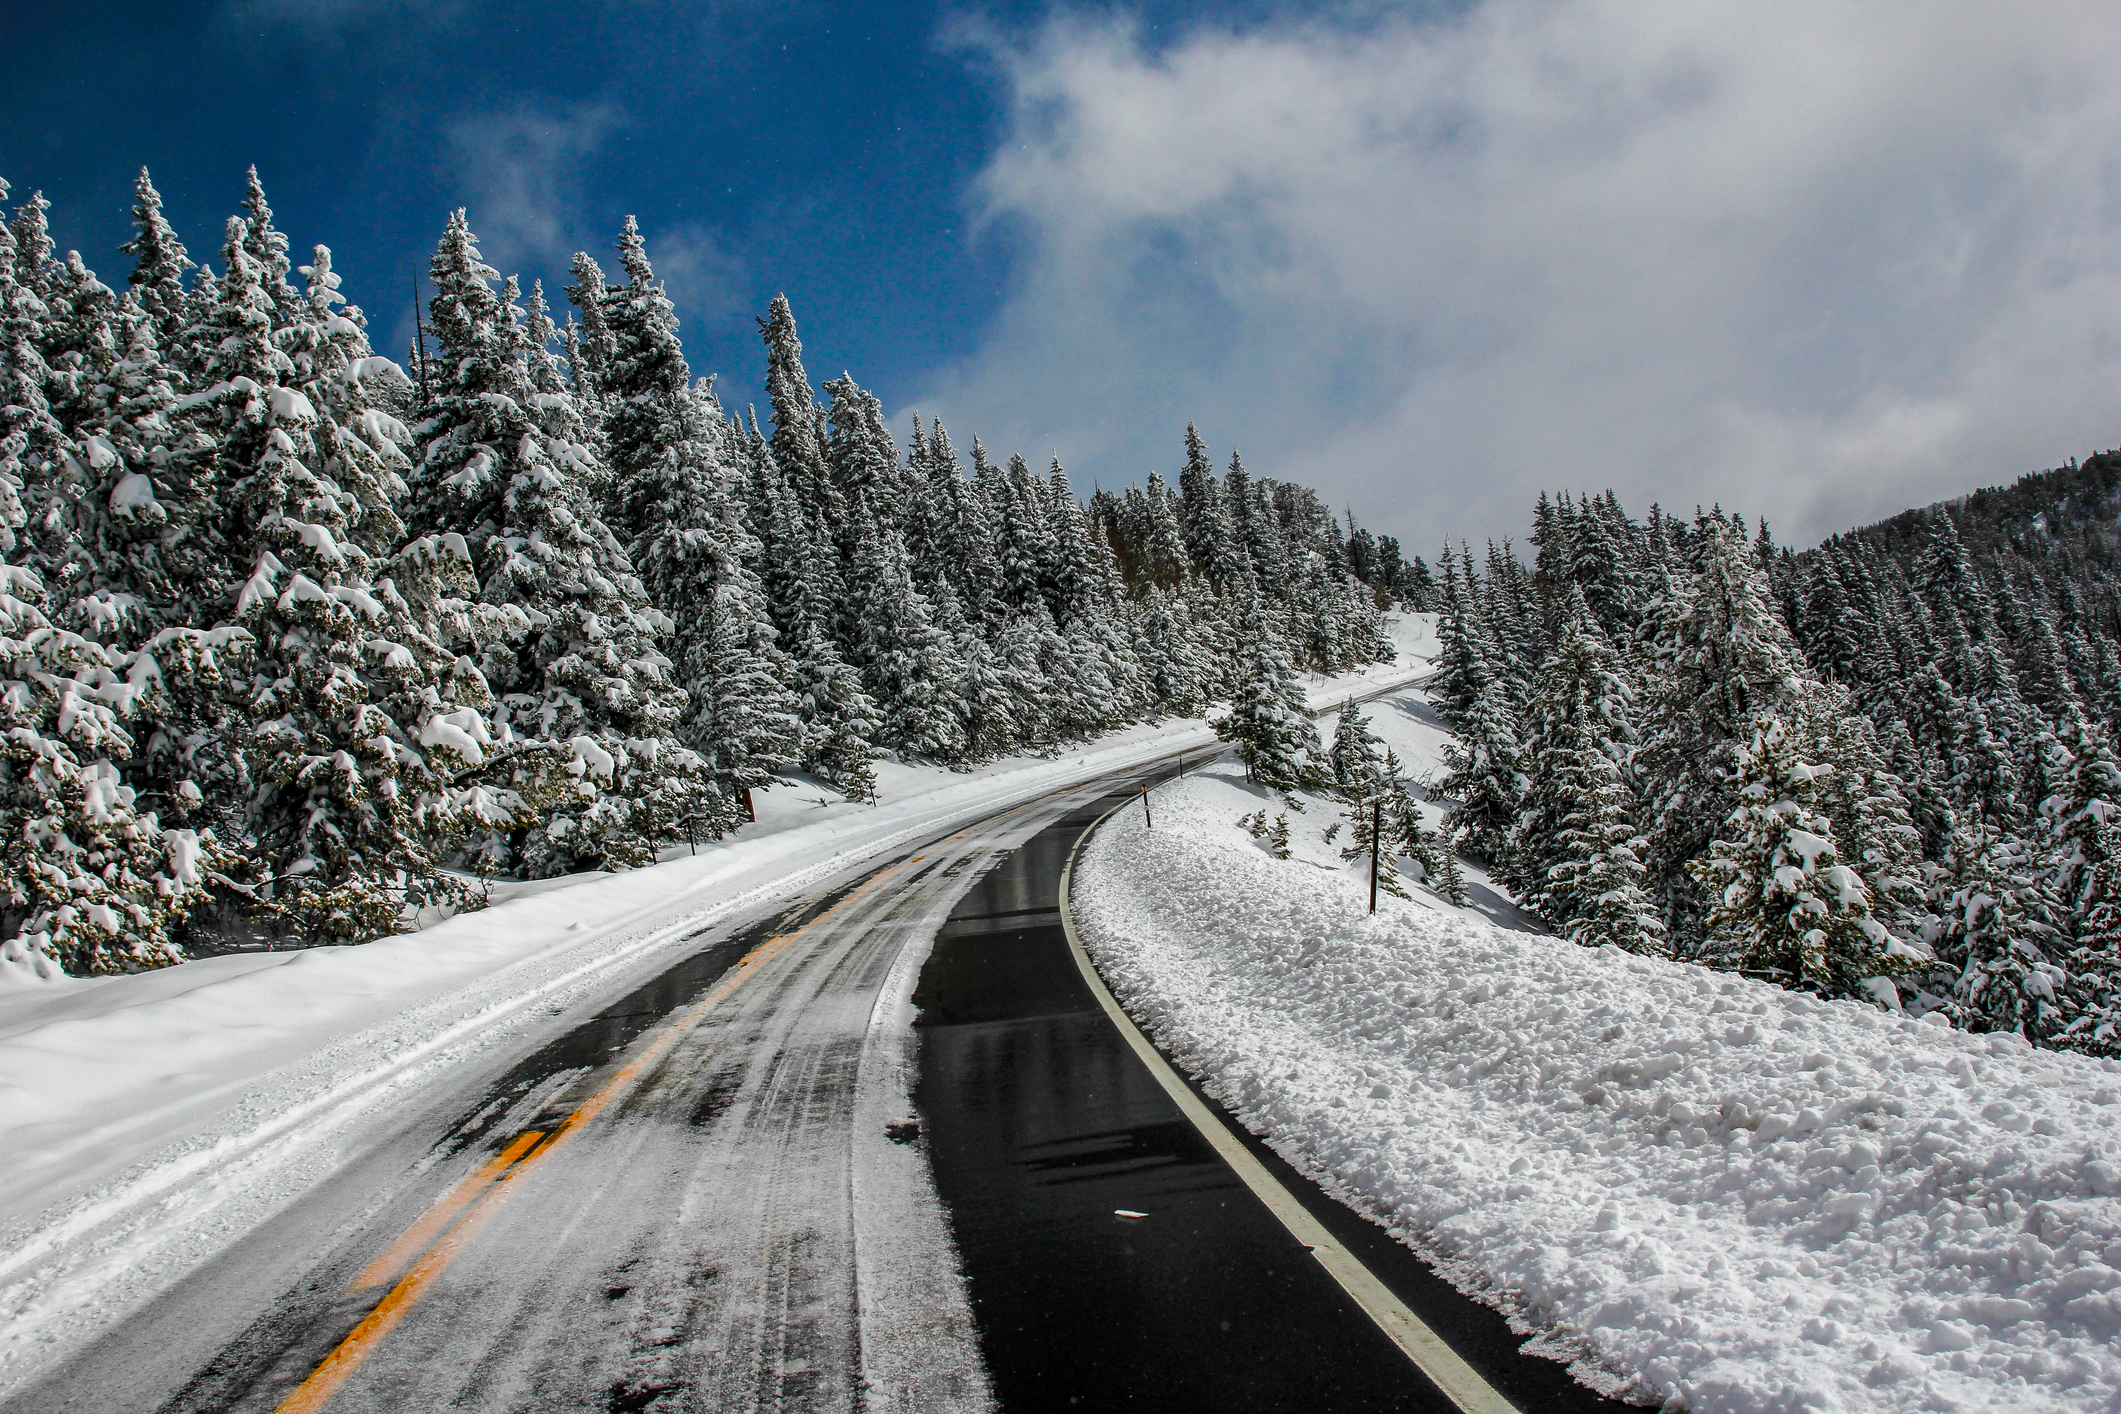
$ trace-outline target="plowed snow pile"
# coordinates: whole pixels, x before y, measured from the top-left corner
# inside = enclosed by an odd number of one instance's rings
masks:
[[[1236,823],[1268,801],[1230,763],[1157,791],[1152,833],[1132,810],[1101,827],[1079,862],[1072,899],[1088,947],[1125,1005],[1211,1091],[1299,1167],[1430,1255],[1459,1286],[1508,1311],[1600,1389],[1693,1411],[1894,1410],[2113,1410],[2121,1391],[2121,1065],[2030,1050],[2018,1038],[1965,1035],[1854,1003],[1822,1003],[1726,974],[1571,944],[1388,897],[1365,918],[1365,865],[1345,864],[1320,834],[1337,816],[1323,799],[1290,816],[1295,857],[1276,861]]]

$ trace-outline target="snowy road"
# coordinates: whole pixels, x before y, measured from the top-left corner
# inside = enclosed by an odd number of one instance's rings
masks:
[[[1170,768],[1162,763],[1054,792],[826,881],[794,906],[701,929],[685,959],[592,1014],[557,1020],[539,1046],[482,1074],[451,1100],[403,1115],[401,1129],[6,1403],[7,1410],[848,1409],[1088,1408],[1210,1403],[1219,1409],[1448,1408],[1185,1123],[1057,964],[1053,902],[1061,858],[1089,819]],[[1448,1291],[1390,1239],[1284,1170],[1290,1187],[1522,1408],[1573,1407],[1557,1366],[1519,1356],[1499,1319]],[[924,1006],[916,1073],[912,999]]]
[[[697,955],[541,1048],[448,1112],[420,1116],[397,1143],[342,1172],[12,1402],[8,1409],[849,1409],[866,1381],[870,1408],[980,1408],[986,1393],[941,1223],[913,1150],[894,1142],[909,1076],[904,1004],[922,948],[970,882],[1079,798],[1061,791],[867,869],[777,916],[703,934]]]

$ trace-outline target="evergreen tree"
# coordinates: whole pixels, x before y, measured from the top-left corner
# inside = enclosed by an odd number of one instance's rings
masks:
[[[184,328],[186,297],[183,282],[186,273],[196,268],[181,240],[162,214],[162,197],[153,185],[147,169],[143,166],[135,183],[136,202],[133,211],[136,232],[133,239],[118,248],[136,260],[130,284],[141,305],[154,322],[157,342],[168,342]]]
[[[1579,846],[1602,850],[1622,844],[1639,849],[1634,830],[1625,826],[1633,807],[1618,768],[1631,757],[1636,738],[1633,693],[1580,588],[1571,585],[1560,638],[1543,667],[1526,712],[1523,745],[1524,760],[1532,765],[1526,790],[1512,823],[1507,850],[1513,882],[1551,924],[1562,926],[1573,916],[1575,892],[1554,886],[1554,871],[1565,864],[1581,867],[1570,851]],[[1587,749],[1602,754],[1614,768],[1610,773],[1576,757]],[[1618,822],[1606,818],[1617,805]]]
[[[557,360],[529,336],[512,279],[499,294],[461,210],[453,215],[430,267],[436,292],[429,310],[442,357],[434,401],[419,431],[421,452],[410,499],[415,530],[462,534],[486,604],[512,612],[515,636],[476,643],[484,676],[502,700],[501,741],[527,748],[495,754],[494,765],[509,768],[504,781],[539,810],[539,824],[514,831],[505,852],[534,876],[646,863],[702,804],[705,764],[673,738],[687,704],[659,647],[656,617],[622,547],[590,506],[584,484],[601,473],[576,404],[562,391],[541,391]]]
[[[1665,614],[1654,648],[1664,668],[1648,707],[1650,728],[1640,759],[1651,784],[1645,812],[1654,825],[1650,837],[1650,885],[1660,897],[1675,943],[1683,950],[1701,938],[1712,900],[1695,890],[1698,873],[1690,866],[1708,853],[1709,843],[1737,806],[1739,762],[1756,716],[1782,714],[1803,689],[1801,658],[1793,639],[1770,603],[1764,581],[1736,524],[1706,516],[1700,524],[1697,568],[1690,591]]]
[[[1243,678],[1227,713],[1212,724],[1217,736],[1236,745],[1250,779],[1270,789],[1294,790],[1313,780],[1322,748],[1292,664],[1280,646],[1261,606],[1256,601],[1245,611],[1241,631]]]
[[[1445,776],[1436,788],[1454,803],[1445,818],[1445,830],[1471,855],[1503,874],[1510,873],[1509,837],[1528,787],[1516,717],[1499,678],[1481,690],[1444,755]]]
[[[1953,834],[1931,895],[1937,918],[1929,939],[1937,966],[1934,976],[1942,1008],[1960,1028],[1975,1031],[2015,1031],[2036,1045],[2049,1044],[2069,1029],[2066,974],[2050,954],[2061,945],[2054,921],[2055,901],[2041,876],[2040,862],[2027,844],[1988,825],[1975,824]]]
[[[777,295],[759,326],[767,351],[766,385],[775,429],[770,444],[775,461],[807,518],[821,522],[829,545],[840,544],[848,508],[826,461],[823,439],[819,435],[820,414],[802,359],[802,347],[786,295]]]
[[[742,522],[734,472],[720,459],[721,419],[695,390],[679,341],[676,315],[652,269],[638,226],[628,217],[618,246],[628,283],[594,296],[578,287],[574,297],[599,309],[609,349],[600,380],[615,518],[651,601],[670,621],[668,643],[677,681],[691,699],[676,736],[705,761],[714,788],[695,825],[714,835],[745,821],[744,797],[802,756],[801,729],[793,690],[794,664],[778,645],[762,586],[747,564],[761,549]],[[597,268],[585,257],[577,262],[577,275],[586,280]]]
[[[934,626],[929,605],[913,586],[902,542],[894,528],[877,523],[870,514],[867,494],[857,493],[850,522],[858,549],[856,583],[861,586],[855,615],[859,630],[854,657],[881,722],[875,740],[901,753],[946,761],[961,759],[966,747],[963,725],[954,701],[954,689],[965,671],[948,636]]]
[[[1871,918],[1867,893],[1858,872],[1839,861],[1831,821],[1817,810],[1818,781],[1832,769],[1802,762],[1793,734],[1779,719],[1764,715],[1755,718],[1751,741],[1738,752],[1731,785],[1740,804],[1722,824],[1707,856],[1691,869],[1712,900],[1700,958],[1711,965],[1767,977],[1828,996],[1872,998],[1920,959]]]
[[[1555,778],[1554,798],[1561,806],[1548,866],[1531,901],[1543,917],[1555,922],[1571,941],[1590,947],[1612,944],[1633,952],[1657,955],[1665,953],[1664,926],[1653,897],[1645,890],[1644,841],[1631,818],[1632,800],[1605,742],[1580,725],[1567,729],[1540,758],[1541,770]]]
[[[1350,799],[1366,798],[1376,792],[1383,780],[1382,743],[1371,728],[1369,721],[1350,698],[1337,717],[1335,735],[1326,758],[1337,790]]]
[[[482,765],[491,740],[487,682],[444,645],[429,638],[377,558],[403,537],[394,507],[411,433],[379,405],[376,384],[403,381],[394,366],[370,354],[358,308],[344,310],[327,248],[315,249],[308,296],[292,306],[275,302],[243,220],[231,218],[214,323],[227,332],[205,365],[219,394],[199,407],[193,435],[213,438],[220,542],[237,577],[223,582],[217,605],[224,622],[247,629],[257,644],[254,671],[239,689],[240,715],[224,727],[222,749],[237,751],[250,793],[243,824],[252,905],[313,941],[354,941],[395,930],[404,910],[467,901],[438,858],[463,827],[457,772]],[[284,241],[262,247],[280,260]]]

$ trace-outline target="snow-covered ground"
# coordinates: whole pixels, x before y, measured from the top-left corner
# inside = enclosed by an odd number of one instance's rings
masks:
[[[1693,1411],[2116,1410],[2121,1394],[2121,1064],[2030,1050],[2014,1037],[1970,1036],[1855,1003],[1821,1003],[1738,977],[1502,928],[1418,891],[1364,916],[1366,870],[1321,841],[1336,808],[1315,798],[1291,818],[1294,858],[1276,861],[1236,823],[1266,800],[1228,763],[1158,789],[1151,832],[1130,812],[1101,827],[1078,864],[1072,901],[1088,947],[1125,1005],[1183,1065],[1285,1156],[1436,1261],[1460,1287],[1503,1309],[1595,1388]],[[1379,729],[1418,772],[1438,729],[1378,703]]]
[[[52,1288],[53,1255],[93,1245],[99,1256],[81,1275],[131,1252],[153,1252],[171,1280],[239,1236],[330,1160],[331,1137],[535,1026],[544,1014],[594,997],[680,954],[685,938],[718,919],[793,896],[836,871],[1024,800],[1214,741],[1204,722],[1189,718],[1129,729],[1051,757],[1007,758],[971,773],[880,762],[880,803],[861,806],[807,781],[759,794],[759,823],[692,853],[681,843],[652,869],[495,889],[496,905],[410,934],[349,947],[227,955],[128,977],[40,981],[23,969],[0,969],[0,1325],[32,1294],[42,1308],[68,1298]],[[1400,661],[1309,685],[1318,705],[1425,674],[1435,653],[1433,616],[1409,616],[1395,627]]]

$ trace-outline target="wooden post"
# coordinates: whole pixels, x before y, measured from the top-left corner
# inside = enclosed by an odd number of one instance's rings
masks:
[[[1145,828],[1153,829],[1153,822],[1148,791],[1145,783],[1140,786],[1144,806]]]
[[[1373,915],[1376,909],[1381,837],[1381,798],[1373,800],[1373,833],[1369,901],[1369,913]]]

